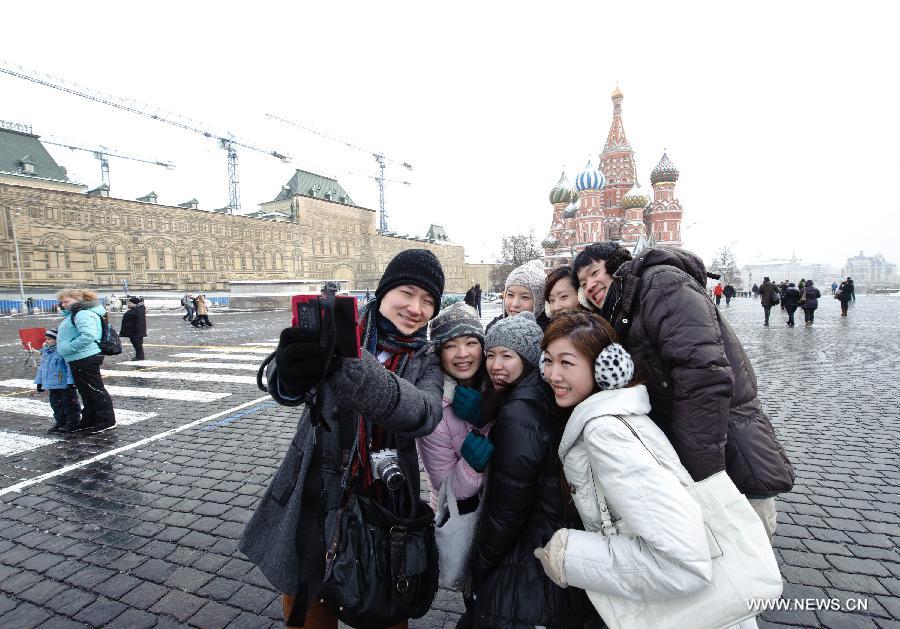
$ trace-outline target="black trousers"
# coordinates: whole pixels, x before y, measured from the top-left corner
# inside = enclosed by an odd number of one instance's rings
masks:
[[[770,316],[771,306],[763,306],[764,310],[765,324],[768,325],[769,323]]]
[[[204,325],[206,326],[210,326],[212,325],[209,320],[208,315],[204,314],[196,314],[192,322],[195,327],[199,327]]]
[[[135,360],[144,360],[144,352],[143,347],[144,337],[132,337],[130,339],[135,351]]]
[[[720,303],[721,299],[721,295],[715,295],[715,304],[718,306]]]
[[[795,326],[794,316],[797,306],[786,306],[785,308],[788,314],[788,322],[787,322],[789,326]]]
[[[848,312],[848,309],[849,301],[842,301],[844,300],[840,301],[841,308],[841,312],[843,316],[847,316]]]
[[[805,322],[812,324],[814,321],[814,316],[815,308],[804,308]]]
[[[82,425],[115,424],[115,417],[111,398],[103,384],[100,369],[105,357],[100,353],[92,356],[69,363],[75,384],[83,402]]]
[[[54,414],[54,418],[56,426],[68,426],[73,427],[78,424],[81,416],[81,406],[77,390],[68,388],[63,389],[49,389],[49,402]]]

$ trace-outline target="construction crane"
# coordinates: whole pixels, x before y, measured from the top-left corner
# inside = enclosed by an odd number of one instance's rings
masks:
[[[288,156],[275,150],[262,148],[237,138],[230,133],[205,128],[202,124],[180,115],[167,112],[147,104],[102,93],[64,80],[58,77],[46,74],[0,59],[0,72],[18,78],[94,101],[142,116],[217,140],[220,147],[226,151],[227,159],[229,213],[240,212],[240,202],[237,146],[275,157],[286,163],[291,160]]]
[[[102,183],[109,189],[110,185],[109,166],[108,158],[111,157],[130,160],[160,166],[169,169],[174,169],[174,164],[157,160],[146,159],[114,152],[101,145],[94,149],[83,147],[56,139],[52,139],[41,138],[42,144],[49,144],[66,148],[75,151],[82,151],[91,153],[100,162]]]
[[[356,145],[348,141],[300,123],[272,114],[267,113],[266,117],[303,130],[307,132],[332,141],[342,144],[349,149],[369,154],[375,159],[378,169],[378,175],[371,177],[378,183],[379,197],[379,233],[388,233],[388,213],[385,206],[385,182],[395,181],[384,177],[387,163],[391,163],[405,168],[409,171],[413,170],[413,166],[408,162],[396,160],[385,156],[383,152],[372,151]],[[411,186],[408,181],[398,182]]]

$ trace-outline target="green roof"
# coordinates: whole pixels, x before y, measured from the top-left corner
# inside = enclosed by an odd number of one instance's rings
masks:
[[[295,173],[282,189],[273,201],[279,201],[287,199],[295,195],[299,195],[322,199],[350,205],[355,205],[349,195],[335,179],[323,176],[303,170],[297,169]]]
[[[46,179],[61,181],[69,181],[64,169],[57,164],[41,143],[36,135],[12,130],[0,127],[0,172],[12,173]],[[22,171],[23,160],[34,165],[34,173],[25,175]]]

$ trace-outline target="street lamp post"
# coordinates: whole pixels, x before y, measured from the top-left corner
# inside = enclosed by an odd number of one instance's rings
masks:
[[[21,307],[25,308],[25,300],[23,282],[23,276],[20,255],[15,226],[15,222],[13,218],[11,209],[6,207],[7,214],[13,237],[18,275],[20,293]],[[16,213],[17,217],[19,214],[17,211]]]

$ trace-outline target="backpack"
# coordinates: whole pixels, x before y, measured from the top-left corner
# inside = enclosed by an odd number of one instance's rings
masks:
[[[101,321],[101,338],[97,343],[100,350],[101,354],[110,356],[122,354],[122,348],[119,336],[116,331],[108,321],[108,313],[102,317],[95,312]],[[74,326],[74,318],[78,312],[72,314]]]

